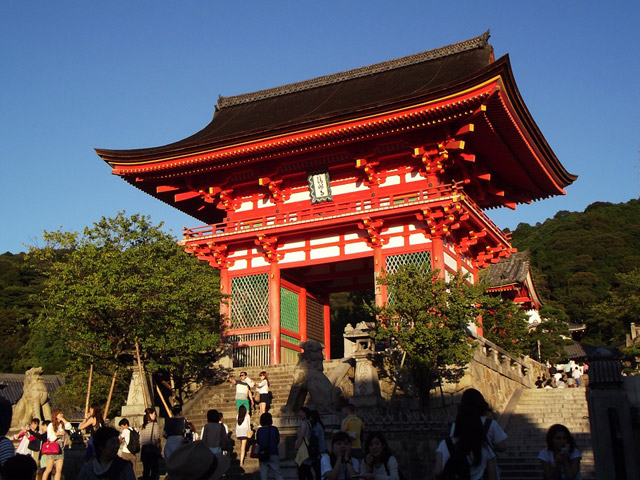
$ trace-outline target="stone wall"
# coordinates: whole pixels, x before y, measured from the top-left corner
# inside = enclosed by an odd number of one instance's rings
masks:
[[[546,366],[528,358],[515,358],[494,344],[482,338],[478,338],[476,350],[464,376],[459,383],[443,383],[443,394],[438,387],[432,391],[429,410],[422,412],[419,407],[419,402],[403,396],[390,398],[391,389],[389,384],[383,385],[381,407],[358,408],[358,414],[364,421],[367,432],[383,432],[406,477],[411,478],[426,478],[432,472],[435,460],[435,451],[440,441],[447,436],[451,423],[455,417],[456,408],[463,391],[472,387],[480,390],[497,416],[502,415],[514,393],[522,388],[535,388],[534,383],[537,377],[547,372]],[[347,374],[353,378],[354,373],[352,368]]]
[[[514,357],[496,345],[480,337],[472,360],[467,368],[467,372],[460,382],[444,384],[443,389],[450,404],[454,404],[463,391],[469,388],[475,388],[481,392],[495,413],[499,415],[503,413],[514,392],[523,388],[534,388],[537,377],[548,373],[546,366],[528,357]]]

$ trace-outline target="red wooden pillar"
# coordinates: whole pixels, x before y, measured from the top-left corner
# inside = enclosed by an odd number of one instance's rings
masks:
[[[280,318],[281,314],[280,275],[280,270],[277,261],[270,262],[269,285],[269,314],[270,336],[270,350],[271,364],[281,364],[281,329]]]
[[[440,278],[446,278],[445,275],[444,248],[443,239],[440,237],[432,237],[432,267],[434,270],[438,269]]]
[[[229,274],[228,268],[223,267],[219,269],[220,275],[220,289],[221,293],[227,295],[231,295],[231,280]],[[220,313],[222,317],[223,325],[230,327],[231,325],[231,299],[229,298],[227,299],[223,299],[220,304]]]
[[[324,350],[325,359],[327,360],[331,358],[331,347],[330,345],[331,341],[330,328],[331,330],[330,319],[330,310],[329,297],[327,297],[322,299],[323,303],[323,314],[324,326],[323,330],[324,334],[324,343],[325,347]]]
[[[299,300],[298,319],[298,326],[300,337],[300,341],[303,342],[307,340],[307,291],[306,287],[302,287],[298,295]]]
[[[374,261],[374,268],[375,302],[376,307],[381,307],[387,302],[387,289],[386,285],[380,285],[379,278],[381,277],[384,267],[384,256],[382,252],[382,246],[378,245],[373,245]]]

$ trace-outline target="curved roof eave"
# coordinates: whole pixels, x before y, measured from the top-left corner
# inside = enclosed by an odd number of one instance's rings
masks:
[[[389,102],[373,105],[367,105],[357,110],[335,114],[330,117],[315,118],[303,123],[282,124],[268,132],[270,137],[281,135],[303,128],[308,129],[325,125],[330,119],[332,123],[339,121],[345,121],[364,114],[372,115],[400,107],[452,95],[497,77],[501,80],[510,109],[514,112],[514,121],[525,136],[527,141],[534,146],[541,165],[558,186],[559,190],[553,194],[564,194],[563,188],[574,182],[578,176],[571,174],[562,166],[533,119],[521,96],[514,79],[507,54],[483,69],[465,77],[420,94],[396,98]],[[219,139],[211,143],[190,143],[189,139],[199,138],[211,125],[216,119],[215,115],[213,121],[199,132],[181,141],[162,147],[132,150],[95,150],[107,163],[125,165],[133,163],[151,164],[165,160],[169,157],[177,157],[191,155],[221,147],[240,140],[248,142],[264,139],[267,132],[261,131],[246,132],[242,135]]]

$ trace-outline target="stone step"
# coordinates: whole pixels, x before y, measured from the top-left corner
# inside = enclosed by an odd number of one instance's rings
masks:
[[[588,407],[584,389],[529,389],[522,391],[506,428],[508,439],[507,451],[499,455],[498,464],[502,472],[502,480],[538,479],[542,477],[542,471],[538,457],[539,452],[546,447],[546,433],[549,426],[559,423],[565,425],[572,433],[583,456],[581,463],[581,469],[584,480],[595,478],[593,454],[592,450]]]

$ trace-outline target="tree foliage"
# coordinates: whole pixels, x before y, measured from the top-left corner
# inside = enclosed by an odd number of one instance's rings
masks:
[[[0,256],[0,324],[3,328],[0,332],[0,372],[23,373],[20,350],[27,342],[30,334],[29,321],[38,315],[39,307],[38,303],[34,301],[33,296],[41,290],[43,279],[29,262],[25,262],[23,254],[12,254],[8,252]]]
[[[592,326],[593,331],[605,342],[611,344],[624,337],[629,331],[630,323],[640,324],[640,267],[626,273],[616,274],[617,286],[611,290],[605,300],[593,306],[593,314],[596,321]]]
[[[481,300],[483,333],[485,338],[494,343],[508,352],[515,356],[530,354],[530,348],[528,322],[527,316],[525,312],[522,308],[511,301],[504,299],[498,295],[482,295]]]
[[[473,350],[473,343],[466,332],[467,325],[474,322],[479,312],[476,307],[483,293],[481,288],[468,283],[462,275],[458,274],[446,282],[439,277],[438,271],[430,271],[429,266],[400,266],[396,273],[383,275],[380,283],[387,286],[389,299],[388,304],[380,308],[372,307],[378,316],[374,336],[375,340],[388,342],[392,349],[397,347],[406,354],[406,368],[410,371],[423,399],[427,399],[429,392],[438,378],[453,380],[460,378],[465,367],[471,358]]]
[[[40,316],[31,322],[32,329],[39,332],[32,343],[34,356],[46,355],[60,340],[74,367],[68,365],[66,369],[73,370],[80,363],[84,368],[91,361],[101,368],[112,371],[117,365],[128,366],[132,364],[135,343],[138,342],[148,370],[172,372],[179,387],[200,378],[210,363],[217,358],[220,345],[219,278],[215,271],[183,251],[171,236],[150,222],[149,217],[138,215],[126,216],[123,211],[114,218],[104,218],[81,232],[44,232],[45,247],[31,249],[29,257],[38,262],[46,279],[40,298],[42,308]]]
[[[615,312],[604,312],[610,291],[615,290],[621,282],[616,274],[624,274],[640,267],[640,200],[635,199],[621,204],[597,202],[587,207],[584,212],[558,212],[555,217],[535,227],[521,223],[512,235],[513,245],[520,250],[530,250],[535,283],[545,302],[563,311],[572,323],[584,323],[588,326],[584,342],[612,344],[624,341],[623,330],[628,330],[628,325],[611,330],[610,319],[615,316]],[[602,307],[594,310],[597,304]]]

